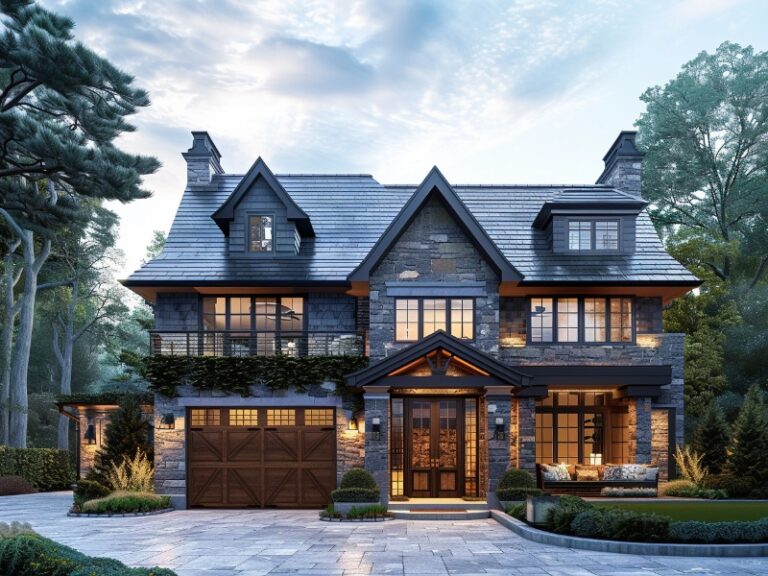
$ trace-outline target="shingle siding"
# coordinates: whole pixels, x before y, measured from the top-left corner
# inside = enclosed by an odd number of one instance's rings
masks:
[[[199,298],[197,294],[191,293],[159,293],[154,307],[155,329],[171,331],[186,331],[199,329]]]
[[[356,330],[356,298],[342,294],[330,294],[314,293],[307,296],[307,326],[309,331],[330,332],[342,331],[351,332]]]

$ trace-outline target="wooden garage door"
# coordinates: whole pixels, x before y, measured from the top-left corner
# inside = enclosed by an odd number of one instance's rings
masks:
[[[330,503],[330,493],[336,486],[336,453],[335,410],[331,408],[192,408],[188,415],[188,501],[190,506],[227,507],[321,507]]]

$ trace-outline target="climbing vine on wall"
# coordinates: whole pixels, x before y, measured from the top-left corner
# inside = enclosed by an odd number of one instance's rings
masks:
[[[152,390],[169,397],[177,397],[179,386],[189,385],[199,390],[230,392],[249,397],[251,385],[262,384],[273,390],[289,390],[306,391],[310,386],[330,381],[343,386],[344,376],[368,366],[368,358],[356,356],[316,356],[300,357],[280,356],[223,357],[154,355],[146,358],[146,377]]]

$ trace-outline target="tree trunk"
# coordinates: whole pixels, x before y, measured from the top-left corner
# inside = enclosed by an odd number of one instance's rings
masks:
[[[10,377],[14,327],[18,310],[15,304],[14,288],[18,278],[15,272],[13,258],[15,250],[19,247],[19,242],[17,241],[7,246],[7,251],[4,258],[3,283],[4,321],[0,335],[0,444],[7,445],[9,441],[10,421]]]
[[[73,281],[71,296],[66,312],[66,317],[57,319],[54,323],[54,351],[59,367],[59,376],[60,380],[59,391],[63,396],[71,393],[71,386],[74,342],[75,343],[74,322],[79,293],[79,283],[76,275]],[[65,450],[69,449],[69,419],[60,413],[58,424],[58,433],[57,448]],[[61,335],[56,325],[57,321],[61,330]]]

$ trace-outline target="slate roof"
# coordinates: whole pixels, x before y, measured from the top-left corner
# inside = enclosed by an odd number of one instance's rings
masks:
[[[299,256],[260,258],[226,256],[226,237],[211,217],[233,192],[243,175],[214,175],[210,187],[185,191],[161,255],[132,274],[123,284],[130,286],[209,285],[300,285],[311,284],[346,285],[348,276],[362,261],[416,189],[416,185],[382,185],[369,175],[276,175],[277,179],[300,208],[310,217],[315,236],[303,238]],[[614,196],[618,192],[607,186],[518,185],[453,185],[454,190],[507,259],[524,277],[522,284],[564,283],[698,285],[698,280],[665,251],[647,214],[643,210],[637,218],[637,248],[633,255],[572,255],[551,253],[543,231],[532,227],[532,223],[545,203],[562,195],[564,190],[580,190],[579,194]]]

